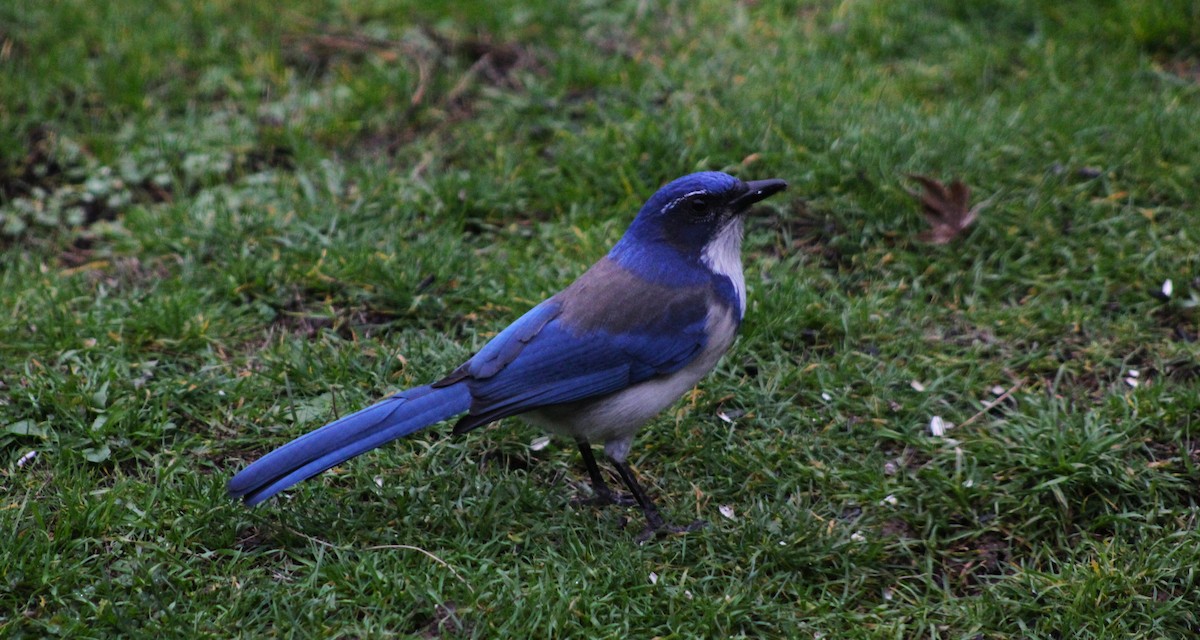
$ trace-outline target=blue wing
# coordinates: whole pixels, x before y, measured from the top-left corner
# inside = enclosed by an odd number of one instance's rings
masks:
[[[490,341],[472,359],[434,387],[466,381],[473,397],[470,412],[454,426],[457,434],[495,420],[544,406],[568,403],[609,394],[654,377],[669,374],[682,368],[705,347],[707,314],[713,298],[708,286],[670,287],[645,282],[610,261],[602,260],[567,289],[535,307]]]

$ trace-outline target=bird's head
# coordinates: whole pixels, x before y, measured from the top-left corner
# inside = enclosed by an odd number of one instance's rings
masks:
[[[711,245],[728,241],[726,234],[736,235],[735,252],[740,246],[742,217],[752,205],[786,188],[788,183],[778,179],[744,181],[724,173],[711,171],[690,174],[674,180],[661,188],[646,202],[615,251],[623,245],[652,244],[666,244],[685,255],[698,257]]]

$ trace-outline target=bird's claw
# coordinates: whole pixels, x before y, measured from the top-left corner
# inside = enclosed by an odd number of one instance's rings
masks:
[[[708,523],[703,520],[697,520],[688,525],[681,526],[666,522],[662,522],[656,526],[647,524],[647,526],[634,540],[639,544],[643,544],[654,538],[665,537],[671,535],[689,533],[700,530],[706,527]]]
[[[600,507],[610,505],[616,505],[624,507],[634,506],[638,504],[632,495],[624,493],[619,493],[609,490],[607,491],[597,491],[590,497],[585,498],[581,497],[576,497],[572,499],[572,504],[577,505]]]

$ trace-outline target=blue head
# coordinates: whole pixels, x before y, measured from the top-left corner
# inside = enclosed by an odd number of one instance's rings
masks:
[[[728,234],[736,235],[736,251],[740,246],[742,216],[755,203],[785,189],[788,184],[781,180],[743,181],[723,172],[696,172],[674,180],[661,188],[646,202],[622,239],[613,249],[612,255],[616,257],[627,252],[642,253],[651,248],[670,247],[687,259],[697,260],[712,243],[725,241]]]

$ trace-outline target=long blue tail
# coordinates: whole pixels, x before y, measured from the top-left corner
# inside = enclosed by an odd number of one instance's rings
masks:
[[[358,455],[468,410],[471,402],[470,392],[463,383],[436,389],[428,385],[406,390],[300,437],[267,454],[234,476],[226,487],[231,497],[243,497],[247,505],[254,506],[281,491]]]

